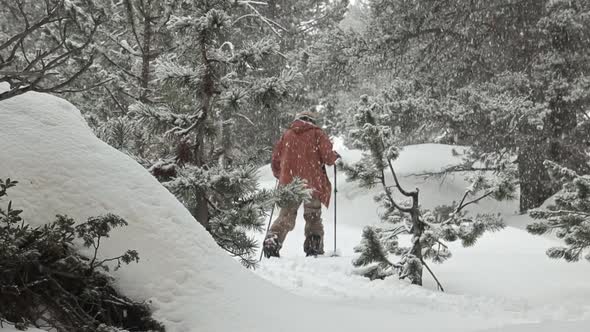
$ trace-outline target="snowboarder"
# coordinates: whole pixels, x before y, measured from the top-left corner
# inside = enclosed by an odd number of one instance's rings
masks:
[[[331,195],[331,184],[325,170],[325,165],[333,165],[340,156],[335,152],[329,138],[325,132],[317,126],[317,113],[306,111],[298,114],[288,130],[282,136],[274,147],[271,166],[274,175],[279,181],[279,185],[289,184],[295,178],[299,178],[305,181],[308,187],[313,190],[311,200],[304,203],[305,235],[304,250],[307,256],[316,256],[324,253],[323,244],[324,231],[321,216],[321,205],[328,207]],[[294,229],[298,210],[302,202],[295,202],[287,206],[282,206],[279,215],[272,225],[263,244],[263,251],[266,257],[279,257],[279,252],[288,232]]]

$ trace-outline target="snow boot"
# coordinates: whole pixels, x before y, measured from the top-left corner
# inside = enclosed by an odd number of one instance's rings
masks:
[[[280,257],[280,256],[279,252],[282,246],[281,245],[278,240],[278,236],[274,234],[269,234],[263,243],[263,252],[266,258],[275,257]]]
[[[323,246],[323,242],[321,236],[315,234],[306,238],[306,239],[304,243],[304,250],[306,254],[306,256],[312,256],[323,255],[324,253]]]

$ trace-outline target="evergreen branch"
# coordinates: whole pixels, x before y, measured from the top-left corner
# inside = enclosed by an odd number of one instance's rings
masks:
[[[204,115],[205,113],[201,111],[200,111],[195,115],[190,117],[193,118],[198,118],[188,127],[184,128],[177,126],[165,132],[164,135],[165,136],[171,135],[184,136],[190,133],[193,129],[197,128],[200,124],[202,124],[205,119]]]
[[[578,215],[588,217],[590,217],[590,212],[579,211],[567,210],[552,210],[545,212],[554,216],[561,215]]]
[[[495,192],[491,191],[483,195],[466,203],[462,205],[459,205],[456,211],[454,212],[458,213],[464,208],[469,205],[478,203],[478,202],[494,193]],[[462,199],[465,199],[465,195],[464,198]],[[463,204],[463,201],[462,202]]]
[[[223,210],[222,210],[217,206],[205,195],[204,194],[204,199],[206,200],[208,205],[212,207],[213,209],[219,213],[223,212]]]
[[[411,197],[415,199],[418,197],[418,190],[417,187],[415,191],[413,191],[409,192],[404,190],[401,186],[395,171],[394,170],[392,163],[390,159],[386,159],[390,170],[392,174],[397,188],[400,192],[403,195],[407,197]]]
[[[131,72],[113,60],[103,52],[100,52],[100,53],[110,64],[115,66],[116,67],[127,75],[137,80],[138,81],[142,80],[141,79],[139,76]]]
[[[239,21],[245,18],[252,17],[258,17],[258,15],[254,13],[255,14],[251,13],[250,14],[246,14],[239,17],[235,20],[233,21],[232,25],[234,25]]]
[[[408,175],[410,176],[423,177],[442,176],[446,175],[450,173],[463,172],[467,172],[490,171],[498,171],[502,170],[498,167],[474,167],[466,165],[458,165],[454,166],[451,166],[441,171],[436,172],[432,172],[414,173]]]
[[[64,93],[76,93],[88,91],[102,86],[112,81],[113,79],[111,78],[94,84],[88,87],[76,89],[57,90],[53,92],[56,93],[61,94]]]
[[[455,213],[457,213],[461,210],[460,209],[465,201],[470,192],[470,190],[466,190],[456,210],[455,209]]]
[[[253,126],[255,126],[255,123],[247,117],[247,116],[237,112],[235,113],[238,117],[239,116],[243,118],[249,123]]]
[[[384,230],[381,232],[390,234],[390,236],[394,237],[407,232],[408,233],[411,231],[404,225],[401,226],[394,229]]]
[[[111,98],[112,98],[116,105],[120,110],[122,114],[125,114],[126,112],[126,110],[108,87],[105,87],[105,89]]]
[[[396,203],[396,202],[393,198],[390,191],[387,186],[385,180],[385,175],[383,170],[381,170],[381,183],[387,196],[387,197],[392,205],[397,209],[402,212],[408,213],[412,212],[412,208],[406,208],[402,207]]]

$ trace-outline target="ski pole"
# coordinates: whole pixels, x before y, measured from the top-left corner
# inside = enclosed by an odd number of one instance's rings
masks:
[[[336,241],[337,239],[337,232],[336,234],[337,226],[337,166],[335,163],[333,167],[334,169],[334,251],[332,257],[337,256],[337,251],[336,253],[337,245]]]
[[[276,204],[273,203],[273,205],[271,209],[269,220],[265,236],[262,242],[262,246],[260,250],[260,255],[259,262],[262,260],[264,251],[263,250],[264,245],[264,241],[268,235],[268,233],[270,229],[272,221],[272,216],[273,218],[274,211]],[[279,181],[278,182],[278,178],[275,185],[275,191],[278,187]]]

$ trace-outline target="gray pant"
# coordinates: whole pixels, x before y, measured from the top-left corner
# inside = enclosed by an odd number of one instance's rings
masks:
[[[321,244],[322,250],[323,252],[323,242],[324,230],[321,217],[321,204],[320,200],[316,198],[312,198],[309,202],[304,203],[305,235],[307,240],[312,235],[319,235],[322,239]],[[281,209],[279,215],[272,225],[269,234],[277,235],[278,241],[282,244],[285,239],[287,234],[295,228],[298,209],[301,203],[297,203],[290,206],[284,207]]]

